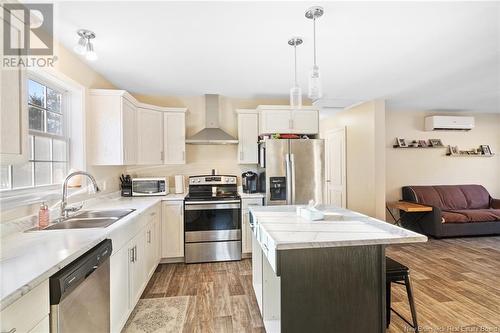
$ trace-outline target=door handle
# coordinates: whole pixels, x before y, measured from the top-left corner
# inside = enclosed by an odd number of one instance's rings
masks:
[[[130,251],[130,262],[132,262],[133,264],[134,260],[134,248],[131,248]]]
[[[10,329],[12,330],[7,331],[3,331],[0,333],[14,333],[18,330],[15,328]]]
[[[290,159],[290,154],[285,154],[286,174],[286,200],[288,205],[292,204],[292,173]]]
[[[137,246],[134,246],[134,262],[137,261]]]
[[[149,230],[148,233],[148,243],[151,243],[151,230]]]

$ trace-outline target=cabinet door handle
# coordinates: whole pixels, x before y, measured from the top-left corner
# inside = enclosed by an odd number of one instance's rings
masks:
[[[148,233],[148,243],[151,243],[151,230],[149,230]]]
[[[240,151],[240,161],[243,161],[244,159],[244,152],[242,151]]]
[[[131,248],[130,251],[130,262],[132,262],[133,264],[134,260],[134,248]]]
[[[185,151],[182,151],[182,161],[185,161]]]
[[[164,151],[161,151],[160,154],[160,160],[163,161],[164,159]]]

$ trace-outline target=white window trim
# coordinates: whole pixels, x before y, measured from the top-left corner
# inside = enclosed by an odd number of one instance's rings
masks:
[[[62,73],[51,68],[35,69],[31,68],[27,70],[25,80],[31,78],[40,80],[42,83],[46,82],[52,86],[59,87],[66,92],[65,96],[66,102],[65,113],[65,130],[68,134],[70,155],[69,153],[69,168],[81,170],[86,170],[86,129],[85,112],[86,108],[85,99],[87,95],[87,89],[82,85]],[[10,209],[21,206],[32,204],[46,200],[53,200],[60,197],[61,189],[61,184],[51,185],[0,191],[0,204],[2,210]]]

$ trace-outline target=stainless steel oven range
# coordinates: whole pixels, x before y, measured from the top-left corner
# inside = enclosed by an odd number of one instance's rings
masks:
[[[224,175],[209,175],[205,176],[195,176],[189,177],[189,191],[184,203],[185,257],[185,262],[190,263],[237,260],[241,260],[241,201],[237,191],[237,177]]]

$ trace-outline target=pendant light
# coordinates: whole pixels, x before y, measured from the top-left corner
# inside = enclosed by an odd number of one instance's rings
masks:
[[[319,67],[316,60],[316,19],[322,16],[324,12],[323,8],[318,6],[313,6],[308,9],[305,14],[306,18],[313,20],[313,43],[314,55],[313,57],[314,61],[313,66],[310,72],[309,78],[308,97],[314,101],[322,97],[322,89],[321,84]]]
[[[302,92],[300,86],[298,85],[297,72],[297,46],[301,45],[304,41],[299,37],[292,37],[288,42],[289,45],[294,47],[294,84],[290,91],[290,106],[293,108],[302,108]]]

